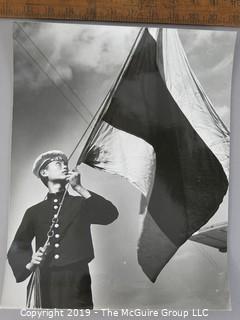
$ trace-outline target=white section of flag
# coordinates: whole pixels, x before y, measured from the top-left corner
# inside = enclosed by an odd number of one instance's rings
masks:
[[[99,131],[94,140],[92,141],[89,153],[96,152],[96,163],[94,163],[94,167],[101,169],[113,174],[117,174],[125,178],[139,189],[147,199],[154,181],[155,169],[155,153],[153,147],[142,139],[126,132],[115,128],[104,121],[102,121]]]
[[[162,29],[162,38],[157,39],[162,42],[157,43],[158,47],[162,45],[164,73],[166,84],[173,97],[181,110],[187,118],[193,127],[202,139],[219,160],[222,165],[227,176],[229,175],[229,155],[230,139],[228,131],[217,114],[211,102],[207,96],[198,80],[190,66],[180,40],[176,29]]]

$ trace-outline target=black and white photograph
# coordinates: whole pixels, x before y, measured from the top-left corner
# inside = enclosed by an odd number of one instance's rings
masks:
[[[228,210],[229,190],[231,87],[236,31],[132,26],[15,21],[13,30],[14,48],[14,85],[12,131],[11,176],[10,199],[8,217],[5,222],[7,252],[0,262],[5,271],[0,275],[2,287],[0,306],[5,308],[116,309],[128,308],[153,309],[188,309],[231,310],[228,267]]]

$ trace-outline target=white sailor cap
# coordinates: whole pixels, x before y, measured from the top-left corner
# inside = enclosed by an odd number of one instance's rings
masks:
[[[68,158],[67,157],[62,151],[58,150],[52,150],[41,154],[38,156],[33,165],[32,171],[39,179],[40,175],[40,170],[42,169],[51,162],[53,161],[62,160],[60,161],[68,162]]]

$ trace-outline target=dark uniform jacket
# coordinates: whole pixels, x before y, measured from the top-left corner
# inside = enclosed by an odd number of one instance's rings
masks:
[[[94,254],[90,228],[91,224],[101,224],[105,225],[114,221],[118,215],[117,209],[113,205],[113,204],[95,193],[91,192],[91,197],[87,199],[79,196],[74,196],[67,194],[59,215],[59,220],[54,227],[54,234],[50,241],[50,245],[47,250],[47,257],[44,265],[51,267],[65,266],[80,261],[85,261],[89,262],[94,258]],[[29,208],[26,212],[19,227],[8,252],[8,260],[17,282],[21,282],[29,276],[31,272],[26,268],[26,264],[30,262],[33,253],[31,243],[34,237],[36,242],[36,249],[44,245],[49,228],[53,217],[56,213],[63,195],[63,192],[55,194],[48,194],[47,199]]]

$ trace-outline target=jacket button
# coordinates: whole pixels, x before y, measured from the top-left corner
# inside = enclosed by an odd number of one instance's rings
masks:
[[[55,238],[59,238],[61,236],[59,234],[55,234]]]
[[[59,243],[55,243],[54,246],[57,248],[60,246]]]
[[[54,199],[54,203],[57,203],[58,201],[58,199]]]
[[[54,259],[59,259],[60,255],[59,254],[55,254],[54,257]]]
[[[56,228],[60,227],[58,226],[60,225],[56,223],[54,226]]]
[[[55,204],[54,209],[57,210],[58,208],[57,204],[56,206]]]

